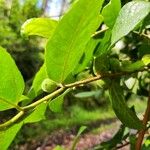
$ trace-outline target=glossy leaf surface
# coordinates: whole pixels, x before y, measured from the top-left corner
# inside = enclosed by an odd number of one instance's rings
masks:
[[[124,36],[126,35],[136,27],[149,13],[150,11],[150,2],[140,1],[132,1],[123,6],[116,21],[112,31],[111,45],[115,44],[116,42]]]
[[[21,30],[21,34],[25,36],[37,35],[40,36],[47,38],[50,38],[52,35],[57,25],[57,21],[49,18],[33,18],[28,20],[22,25]]]
[[[103,2],[103,0],[94,0],[90,1],[84,0],[80,0],[75,3],[74,3],[72,8],[70,10],[60,21],[52,37],[48,42],[46,48],[46,65],[47,71],[49,78],[59,83],[62,83],[73,70],[74,70],[80,59],[83,54],[84,49],[94,31],[98,28],[100,20],[99,14],[101,6]]]

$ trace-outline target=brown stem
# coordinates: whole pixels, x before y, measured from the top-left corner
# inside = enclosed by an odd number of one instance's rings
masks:
[[[113,73],[108,73],[100,75],[79,81],[73,83],[67,84],[61,87],[52,93],[51,93],[48,95],[40,99],[35,102],[33,102],[33,103],[23,107],[19,107],[19,108],[21,112],[18,114],[23,113],[20,115],[16,114],[18,115],[15,116],[13,118],[2,124],[0,124],[0,129],[6,127],[7,127],[12,124],[18,120],[19,120],[20,116],[21,118],[22,116],[25,112],[26,111],[30,109],[32,109],[39,105],[40,104],[46,101],[48,101],[54,97],[58,95],[68,89],[71,88],[86,84],[90,83],[91,82],[96,81],[100,79],[107,78],[115,78],[119,76],[127,75],[135,73],[140,71],[144,71],[145,69],[143,70],[138,70],[131,72],[122,72],[111,74]],[[15,120],[12,119],[15,118]]]
[[[138,135],[138,137],[136,143],[136,150],[141,150],[141,148],[144,136],[147,129],[146,127],[148,122],[150,118],[150,92],[149,90],[149,95],[148,99],[147,106],[144,116],[143,120],[143,124],[145,128],[140,131]]]
[[[107,73],[95,76],[96,77],[93,77],[79,81],[65,85],[63,85],[67,88],[77,87],[78,86],[90,83],[91,82],[99,80],[105,78],[111,78],[109,79],[113,78],[117,78],[116,77],[125,75],[132,74],[138,71],[133,71],[135,72],[130,73],[132,72],[122,72],[111,74],[113,73]]]
[[[126,143],[116,147],[116,149],[120,149],[130,144],[128,140]]]

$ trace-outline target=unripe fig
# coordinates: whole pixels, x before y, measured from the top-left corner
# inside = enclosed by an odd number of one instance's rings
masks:
[[[42,83],[42,85],[41,86],[43,91],[50,93],[56,89],[57,85],[58,84],[54,81],[48,78],[46,78]]]

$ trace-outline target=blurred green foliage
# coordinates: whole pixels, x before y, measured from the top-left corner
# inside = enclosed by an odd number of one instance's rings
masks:
[[[7,49],[11,54],[14,58],[16,62],[26,81],[32,78],[32,77],[38,69],[42,62],[42,53],[43,49],[40,45],[42,42],[41,38],[27,39],[21,36],[20,31],[21,26],[27,19],[35,17],[38,17],[42,15],[42,8],[40,8],[38,4],[38,0],[27,0],[23,1],[19,0],[11,0],[13,1],[7,0],[0,0],[0,45]]]

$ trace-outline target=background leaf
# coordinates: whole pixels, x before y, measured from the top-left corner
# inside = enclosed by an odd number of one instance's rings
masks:
[[[95,148],[93,149],[96,150],[109,150],[114,149],[117,145],[117,144],[121,143],[125,130],[125,126],[121,125],[119,129],[115,135],[114,134],[113,138],[105,142],[103,142],[98,146]]]
[[[21,30],[21,34],[25,36],[37,35],[40,36],[47,38],[50,38],[52,35],[57,25],[57,21],[49,18],[33,18],[28,20],[22,25]]]
[[[47,71],[49,78],[59,83],[64,82],[64,81],[70,73],[74,70],[80,59],[83,54],[85,46],[89,41],[93,32],[98,28],[100,20],[99,14],[101,6],[103,2],[103,0],[94,0],[90,1],[84,0],[80,0],[73,4],[73,6],[70,10],[60,21],[52,37],[48,42],[46,48],[46,65]]]
[[[102,15],[104,18],[104,22],[108,27],[112,28],[118,15],[121,8],[121,4],[120,0],[110,0],[110,2],[104,7],[102,11]]]
[[[74,140],[72,145],[71,150],[75,150],[77,144],[79,140],[80,136],[87,128],[86,126],[81,126],[77,134],[77,135]]]
[[[116,42],[124,36],[126,35],[136,27],[149,13],[150,11],[150,2],[140,1],[132,1],[123,6],[116,21],[112,31],[111,45],[115,44]]]
[[[144,55],[142,58],[142,60],[145,65],[149,65],[150,63],[150,54],[146,54],[148,55]]]
[[[85,98],[94,97],[98,92],[99,94],[99,90],[95,91],[88,91],[82,92],[75,94],[75,97],[78,98]]]
[[[128,107],[125,101],[124,94],[123,96],[123,91],[119,84],[115,79],[113,82],[112,80],[112,84],[109,91],[113,109],[116,115],[121,122],[126,126],[133,129],[141,129],[143,127],[142,123],[138,118],[134,112],[130,109]]]
[[[23,78],[16,65],[14,61],[11,57],[6,51],[6,50],[1,47],[0,48],[0,100],[1,98],[0,106],[0,110],[8,109],[13,107],[13,105],[10,105],[11,103],[15,105],[16,104],[18,103],[21,96],[24,90],[24,82]],[[8,103],[6,102],[7,100],[8,102]],[[3,101],[4,100],[6,101]]]
[[[95,53],[96,58],[97,57],[100,56],[105,53],[106,54],[108,52],[110,44],[111,44],[111,31],[109,28],[105,33],[105,34],[100,43]]]

